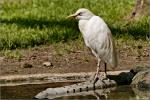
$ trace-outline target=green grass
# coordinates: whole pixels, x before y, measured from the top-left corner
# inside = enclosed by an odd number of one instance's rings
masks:
[[[73,20],[69,20],[65,19],[66,16],[70,14],[75,12],[78,8],[82,8],[82,7],[90,9],[93,12],[97,15],[101,16],[107,23],[112,31],[113,35],[116,39],[123,39],[123,41],[125,41],[129,39],[131,40],[135,40],[142,39],[142,41],[146,41],[146,36],[148,36],[149,30],[148,17],[141,17],[140,19],[136,20],[126,27],[123,27],[126,22],[127,22],[124,18],[127,16],[129,16],[131,12],[134,5],[135,0],[2,0],[6,2],[0,4],[0,50],[11,49],[21,48],[25,48],[37,46],[43,44],[49,44],[56,43],[60,42],[77,41],[82,39],[78,27],[77,21]]]
[[[6,50],[2,51],[3,55],[7,58],[17,58],[15,59],[20,60],[22,57],[22,55],[20,51],[16,49],[17,50]]]

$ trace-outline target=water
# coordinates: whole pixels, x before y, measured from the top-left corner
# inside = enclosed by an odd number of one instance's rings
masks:
[[[82,92],[77,94],[73,96],[65,96],[56,98],[53,100],[73,100],[71,99],[77,100],[81,100],[81,99],[85,100],[90,99],[95,100],[93,99],[108,100],[150,100],[150,91],[144,90],[139,90],[135,88],[133,88],[129,86],[121,86],[112,88],[107,89],[103,89],[94,91],[91,91],[83,93]],[[18,99],[22,99],[31,100],[35,95],[44,90],[47,88],[51,88],[64,86],[73,84],[75,83],[53,83],[49,84],[32,84],[28,85],[10,86],[5,86],[1,87],[1,98],[2,100],[5,99],[9,100]]]

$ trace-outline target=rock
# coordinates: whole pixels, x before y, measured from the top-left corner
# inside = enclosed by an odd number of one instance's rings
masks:
[[[130,85],[134,76],[134,74],[130,72],[122,72],[118,75],[107,75],[108,78],[112,80],[115,80],[116,81],[118,85]]]
[[[4,57],[0,57],[0,61],[3,61],[4,59]]]
[[[23,68],[32,68],[33,66],[33,65],[28,63],[24,63],[23,66]]]
[[[50,62],[45,62],[44,61],[43,66],[50,67],[54,65]]]
[[[130,84],[132,84],[139,88],[140,89],[150,89],[150,67],[148,66],[146,67],[138,67],[133,70],[131,70],[135,73],[138,73],[136,74],[135,75],[133,79],[132,78],[132,83]]]
[[[150,64],[149,66],[147,65],[144,66],[138,65],[134,67],[129,71],[135,75],[139,72],[145,70],[150,69]]]

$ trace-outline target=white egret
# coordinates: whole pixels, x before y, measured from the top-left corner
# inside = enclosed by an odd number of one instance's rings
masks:
[[[90,11],[88,9],[82,8],[78,10],[73,14],[67,17],[68,18],[74,18],[78,20],[79,20],[79,28],[81,32],[86,46],[90,48],[92,52],[96,57],[98,61],[97,66],[97,71],[94,77],[94,84],[99,79],[98,74],[99,76],[101,62],[104,62],[105,67],[105,71],[104,75],[105,79],[107,77],[106,70],[106,63],[112,66],[113,67],[117,67],[117,57],[115,47],[112,36],[111,32],[107,25],[101,17],[95,15]]]

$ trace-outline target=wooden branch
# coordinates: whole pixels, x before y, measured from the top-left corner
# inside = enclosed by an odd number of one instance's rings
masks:
[[[95,86],[93,82],[94,81],[87,81],[71,85],[63,87],[51,88],[49,88],[39,93],[34,97],[40,99],[46,98],[51,99],[52,99],[63,96],[72,96],[79,93],[87,93],[84,91],[89,91],[98,89],[102,89],[112,87],[117,86],[117,84],[122,85],[126,85],[131,83],[132,81],[132,79],[134,76],[135,75],[130,72],[122,72],[118,74],[117,72],[117,75],[109,75],[106,77],[110,77],[108,78],[112,80],[107,80],[103,79],[99,80],[95,83]],[[101,95],[100,93],[99,95]]]
[[[104,91],[105,89],[103,88],[107,88],[116,86],[118,84],[115,81],[111,80],[98,80],[95,85],[94,85],[92,81],[88,81],[84,82],[71,85],[63,87],[53,88],[49,88],[44,91],[41,92],[36,95],[35,98],[40,99],[49,98],[47,99],[52,99],[63,96],[71,96],[79,94],[81,95],[82,94],[86,95],[90,93],[88,91],[94,90],[98,89],[104,89],[104,90],[101,90],[101,92],[99,92],[99,95],[104,94]]]

